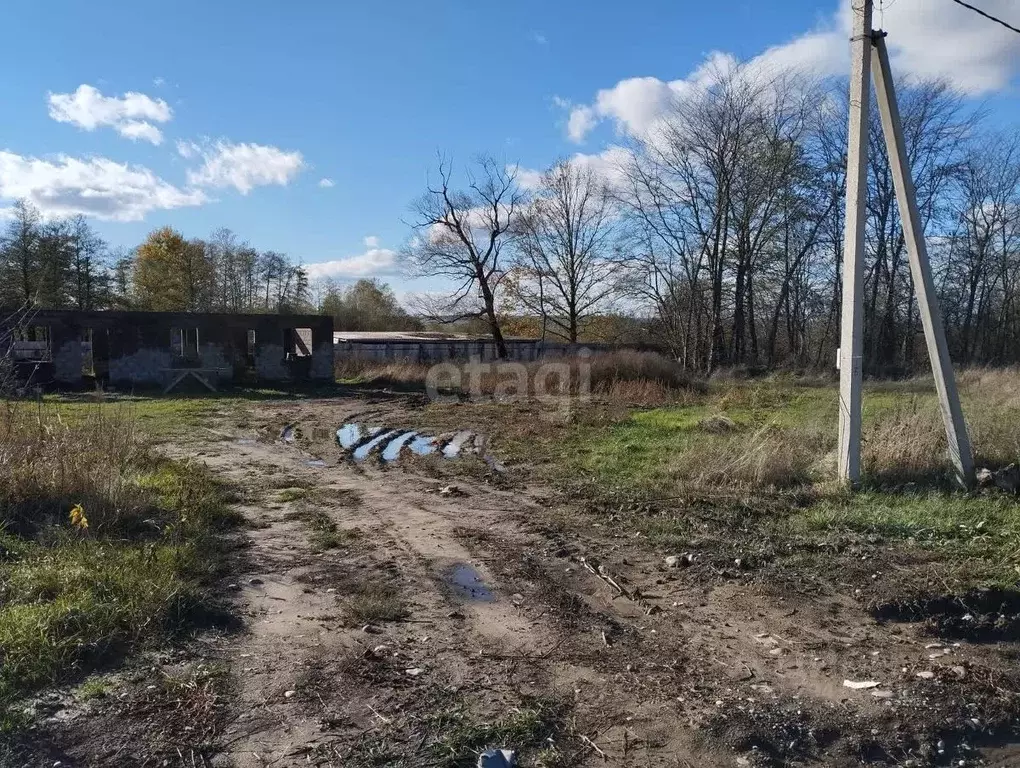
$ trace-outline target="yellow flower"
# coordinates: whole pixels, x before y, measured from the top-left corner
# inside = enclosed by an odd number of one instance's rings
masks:
[[[81,530],[88,529],[88,520],[81,504],[76,504],[72,509],[69,514],[71,525]]]

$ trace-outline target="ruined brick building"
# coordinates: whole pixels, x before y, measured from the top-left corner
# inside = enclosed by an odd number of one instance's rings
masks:
[[[93,380],[119,386],[172,388],[187,378],[193,378],[212,389],[228,383],[327,381],[333,380],[333,323],[330,317],[310,315],[238,314],[122,311],[32,310],[17,312],[0,310],[2,320],[0,356],[8,356],[22,375],[39,384],[53,383],[67,387],[83,386]]]

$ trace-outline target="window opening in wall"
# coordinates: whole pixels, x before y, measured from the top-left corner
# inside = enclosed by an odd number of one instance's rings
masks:
[[[13,331],[12,356],[16,362],[47,362],[51,360],[51,343],[50,328],[46,326],[30,325]]]
[[[255,367],[256,343],[256,334],[254,329],[247,329],[246,334],[245,363],[247,368],[251,369]]]
[[[312,343],[312,330],[309,328],[294,328],[292,329],[284,329],[284,345],[285,355],[287,359],[311,357]]]
[[[94,336],[94,332],[92,328],[85,328],[82,333],[81,348],[82,348],[81,371],[83,376],[95,376]]]
[[[191,361],[197,361],[199,358],[199,328],[171,328],[171,352],[173,357],[178,360]]]

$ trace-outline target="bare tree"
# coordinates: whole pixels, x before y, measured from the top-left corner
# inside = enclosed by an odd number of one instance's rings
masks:
[[[552,332],[573,343],[577,343],[580,326],[586,318],[602,309],[617,291],[618,260],[613,257],[616,215],[605,183],[592,169],[564,160],[557,163],[544,174],[535,197],[523,211],[520,220],[521,237],[517,260],[520,267],[514,293],[526,308],[552,323]]]
[[[456,289],[443,303],[442,320],[448,321],[470,317],[484,317],[494,341],[499,358],[507,355],[496,307],[496,296],[509,265],[504,252],[517,238],[517,223],[524,196],[517,184],[515,170],[489,157],[481,157],[468,174],[468,189],[456,190],[451,188],[452,165],[440,157],[438,186],[429,186],[427,193],[413,205],[415,234],[404,255],[413,274],[445,278],[455,283]]]
[[[1014,135],[991,135],[971,148],[960,182],[960,194],[954,213],[956,224],[954,232],[942,241],[944,257],[942,300],[952,346],[957,359],[984,364],[1010,362],[1010,351],[1020,347],[1020,140]]]

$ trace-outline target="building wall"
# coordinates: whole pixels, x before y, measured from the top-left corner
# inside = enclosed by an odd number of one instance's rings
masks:
[[[164,386],[184,368],[202,369],[202,376],[216,378],[220,383],[247,380],[287,383],[305,380],[331,381],[333,377],[332,318],[300,315],[260,315],[160,312],[42,310],[30,312],[19,321],[25,325],[44,329],[52,359],[53,381],[64,386],[81,386],[85,379],[82,368],[90,348],[96,377],[120,386]],[[186,358],[172,351],[173,329],[198,330],[198,355]],[[298,350],[286,348],[287,338],[301,337]],[[249,355],[249,335],[254,333],[254,348]],[[17,317],[17,312],[6,312],[0,316]],[[303,329],[299,335],[293,329]]]
[[[349,340],[336,344],[335,359],[341,363],[346,360],[379,362],[379,363],[399,361],[426,364],[436,363],[448,360],[467,360],[476,359],[486,363],[497,359],[495,343],[490,340],[431,340],[409,341]],[[575,355],[584,349],[591,352],[608,351],[619,347],[606,344],[575,344],[534,340],[506,340],[507,359],[522,362],[528,362],[544,357],[561,357]]]

